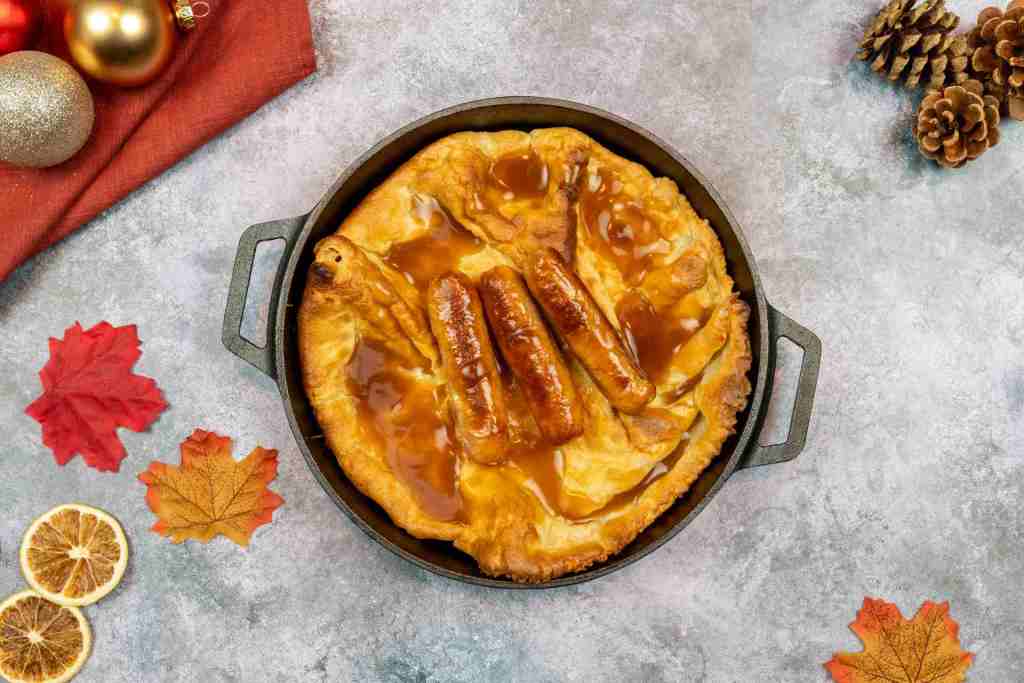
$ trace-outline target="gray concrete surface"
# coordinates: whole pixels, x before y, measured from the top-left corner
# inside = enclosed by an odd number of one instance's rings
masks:
[[[821,664],[837,649],[860,649],[848,627],[864,595],[888,598],[910,615],[924,599],[950,600],[966,646],[979,654],[969,681],[1024,681],[1023,427],[1024,407],[1024,126],[1005,126],[1002,145],[968,170],[943,174],[916,156],[909,130],[914,100],[849,61],[856,39],[880,2],[690,0],[677,2],[384,2],[312,0],[320,72],[0,284],[0,594],[22,587],[15,552],[24,526],[53,504],[76,499],[106,508],[123,520],[135,553],[123,587],[89,611],[97,643],[81,681],[708,681],[826,681]],[[228,354],[219,342],[223,301],[237,237],[247,224],[305,212],[346,164],[387,132],[421,115],[460,101],[501,94],[537,94],[575,99],[614,111],[666,137],[704,170],[739,216],[759,262],[771,302],[821,335],[826,351],[807,450],[793,463],[737,474],[693,525],[650,558],[605,579],[560,591],[508,593],[465,586],[417,570],[371,542],[334,508],[307,470],[289,431],[273,383]],[[78,319],[88,326],[102,319],[139,325],[145,348],[139,371],[157,378],[172,406],[148,434],[122,433],[130,455],[117,475],[55,465],[23,409],[38,392],[37,371],[46,359],[46,340]],[[288,502],[245,552],[226,541],[176,546],[146,530],[152,522],[137,475],[152,458],[175,460],[177,444],[197,425],[236,436],[239,455],[258,444],[281,449],[279,491]],[[950,0],[969,25],[984,1]]]

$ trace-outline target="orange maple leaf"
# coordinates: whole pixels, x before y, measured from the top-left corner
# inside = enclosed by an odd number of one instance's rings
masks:
[[[864,651],[859,653],[837,652],[825,666],[837,683],[962,683],[966,678],[966,672],[973,662],[974,655],[961,649],[958,635],[959,625],[949,615],[949,603],[925,602],[911,621],[906,620],[894,604],[866,597],[862,607],[850,627],[864,644]]]
[[[257,527],[271,522],[273,513],[285,500],[266,487],[277,475],[277,451],[257,447],[240,463],[232,458],[232,439],[198,429],[181,444],[181,467],[154,461],[138,478],[149,487],[146,498],[149,507],[160,519],[151,529],[179,544],[189,538],[205,543],[220,534],[244,547],[248,545],[252,533]]]

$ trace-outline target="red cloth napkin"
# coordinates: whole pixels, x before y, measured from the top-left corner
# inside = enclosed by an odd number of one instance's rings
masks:
[[[0,282],[25,260],[59,240],[137,188],[316,69],[307,0],[211,0],[211,15],[199,21],[195,30],[180,37],[171,63],[156,80],[140,88],[127,89],[89,81],[96,105],[96,120],[91,140],[73,159],[51,169],[21,169],[0,163]],[[63,0],[45,0],[47,34],[37,48],[69,60],[60,32]]]

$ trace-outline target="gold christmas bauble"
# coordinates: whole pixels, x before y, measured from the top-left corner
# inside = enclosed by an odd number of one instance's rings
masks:
[[[174,18],[167,0],[74,0],[64,18],[64,34],[71,56],[81,69],[98,80],[124,86],[141,85],[155,78],[166,66],[172,56],[175,40]]]
[[[88,139],[92,130],[95,116],[93,99],[87,85],[77,71],[61,59],[45,53],[33,51],[20,51],[0,57],[0,160],[16,165],[36,168],[56,165],[75,155]]]

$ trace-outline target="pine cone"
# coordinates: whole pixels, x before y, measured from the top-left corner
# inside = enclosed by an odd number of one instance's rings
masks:
[[[970,51],[965,37],[951,35],[959,23],[959,16],[945,9],[945,0],[925,0],[922,4],[915,6],[917,0],[891,0],[878,14],[862,40],[857,57],[864,61],[871,60],[871,68],[892,81],[903,79],[907,87],[915,87],[922,82],[930,88],[941,88],[947,85],[961,83],[969,77],[966,71],[969,61]]]
[[[1001,105],[1003,110],[1016,120],[1024,120],[1024,0],[1012,0],[1005,12],[995,7],[986,8],[979,14],[977,26],[970,32],[969,43],[973,50],[971,61],[971,70],[975,77],[983,83],[986,94],[995,97]]]
[[[915,128],[915,134],[922,154],[948,168],[956,168],[978,157],[999,142],[999,105],[995,98],[987,95],[983,96],[983,85],[975,80],[967,80],[963,84],[930,91],[921,103]]]

